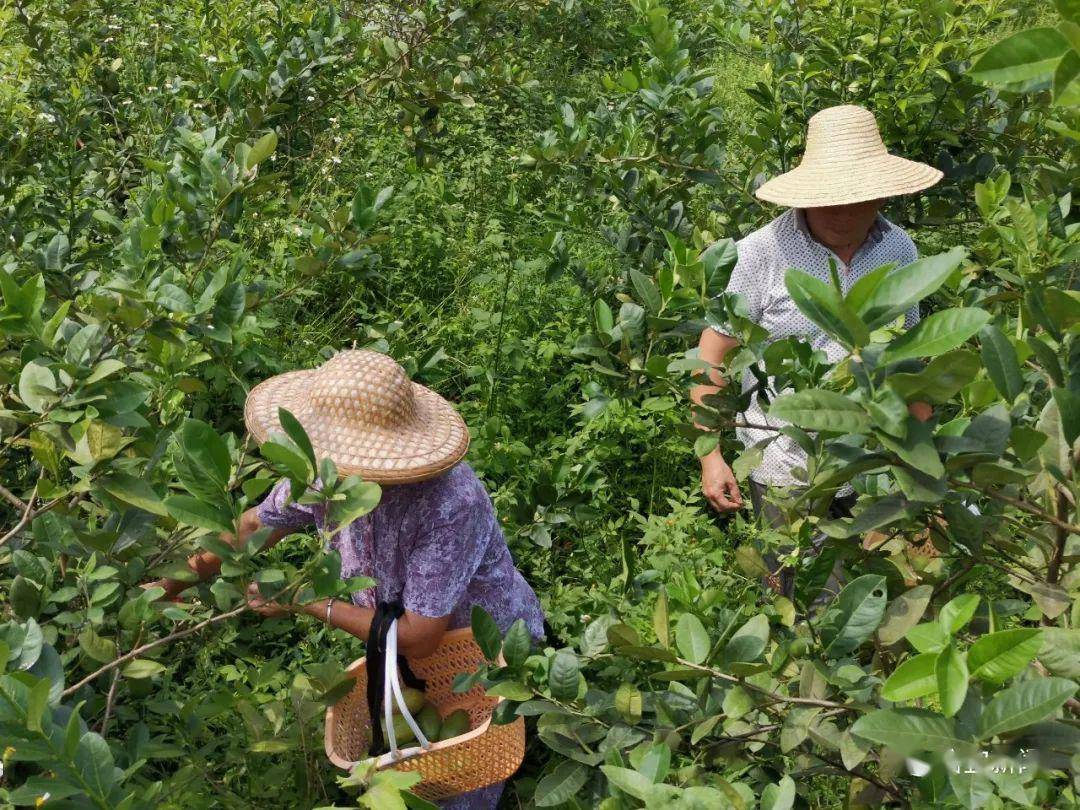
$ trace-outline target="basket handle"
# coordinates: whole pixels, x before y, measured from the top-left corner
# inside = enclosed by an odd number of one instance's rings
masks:
[[[391,755],[395,760],[402,756],[398,748],[393,725],[393,701],[396,701],[399,711],[414,734],[421,747],[425,750],[431,748],[431,743],[422,732],[405,703],[400,682],[397,649],[397,628],[398,620],[394,619],[391,623],[387,634],[386,645],[383,707],[387,738]]]

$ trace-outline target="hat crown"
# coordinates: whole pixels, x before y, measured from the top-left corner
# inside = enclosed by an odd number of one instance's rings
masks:
[[[414,420],[416,411],[414,388],[403,368],[389,356],[369,350],[346,350],[337,354],[312,373],[308,398],[309,406],[312,412],[336,421],[345,421],[373,427],[392,428],[405,426]]]
[[[888,154],[873,113],[862,107],[854,105],[842,105],[823,109],[809,119],[806,145],[802,164],[845,164],[868,158],[879,158]]]

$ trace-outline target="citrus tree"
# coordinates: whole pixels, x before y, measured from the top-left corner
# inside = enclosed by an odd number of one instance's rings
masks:
[[[1077,10],[1062,2],[1057,26],[1021,30],[984,51],[959,83],[984,82],[999,104],[1030,108],[1054,136],[1054,148],[1014,175],[1001,168],[974,185],[970,204],[980,219],[962,244],[904,267],[882,266],[842,294],[838,280],[823,283],[791,268],[784,281],[802,312],[849,351],[839,363],[828,364],[794,339],[773,342],[748,320],[739,297],[720,295],[735,253],[729,240],[699,250],[668,229],[662,260],[631,269],[617,309],[598,297],[594,306],[595,327],[578,348],[608,378],[602,389],[610,401],[634,396],[644,409],[673,407],[702,363],[679,345],[703,323],[719,326],[741,341],[726,370],[736,382],[745,371],[777,380],[768,413],[788,423],[777,431],[806,450],[805,490],[796,496],[769,495],[788,518],[782,527],[756,536],[760,545],[796,548],[783,559],[796,568],[796,595],[734,610],[717,589],[686,583],[632,592],[654,606],[645,621],[631,604],[588,623],[577,644],[529,656],[519,627],[501,642],[508,667],[488,671],[492,692],[519,702],[504,712],[538,717],[536,731],[553,754],[534,791],[538,806],[792,807],[814,778],[831,773],[850,807],[894,803],[939,807],[1068,805],[1077,798],[1080,586],[1076,467],[1080,419],[1076,365],[1080,296],[1074,291],[1079,227],[1071,204],[1077,161]],[[705,401],[694,422],[713,429],[688,430],[700,455],[711,452],[743,407],[737,383]],[[827,518],[823,506],[846,484],[859,495],[851,518]],[[756,546],[745,545],[736,556],[748,576],[767,573]],[[844,589],[811,609],[838,561],[846,573]],[[743,476],[755,466],[761,447],[746,447],[732,466]],[[925,424],[908,415],[909,402],[931,401],[935,416]],[[910,332],[899,331],[905,310],[921,303],[925,318]],[[817,554],[803,554],[820,534],[826,538]]]

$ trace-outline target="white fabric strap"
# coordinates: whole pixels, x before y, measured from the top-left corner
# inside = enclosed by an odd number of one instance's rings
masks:
[[[384,715],[386,727],[386,735],[391,755],[395,760],[402,755],[398,748],[393,726],[393,707],[392,700],[396,700],[399,711],[416,737],[417,741],[424,750],[430,748],[431,744],[421,730],[407,707],[400,684],[397,660],[397,618],[391,624],[387,634],[385,664],[384,691]]]

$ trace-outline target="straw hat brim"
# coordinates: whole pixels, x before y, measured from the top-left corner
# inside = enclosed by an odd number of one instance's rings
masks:
[[[245,422],[252,435],[262,444],[274,433],[283,433],[278,417],[278,409],[284,407],[294,415],[306,431],[318,458],[330,458],[343,475],[359,475],[365,480],[389,484],[412,483],[432,478],[450,469],[464,457],[469,444],[469,434],[465,422],[449,402],[424,386],[413,382],[415,417],[406,427],[383,427],[358,424],[354,419],[331,420],[311,412],[307,395],[314,371],[302,370],[282,374],[265,380],[250,391],[245,406]]]
[[[944,175],[941,171],[926,164],[886,154],[869,158],[828,165],[804,163],[792,170],[769,180],[757,189],[756,196],[762,200],[794,208],[808,208],[852,204],[919,192],[939,182]]]

